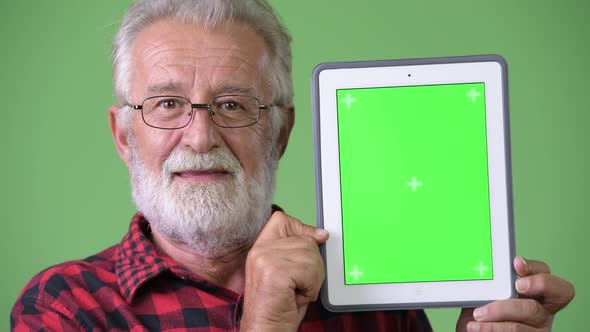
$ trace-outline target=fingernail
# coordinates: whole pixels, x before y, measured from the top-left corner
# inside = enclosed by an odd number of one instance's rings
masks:
[[[471,332],[481,331],[480,330],[480,324],[476,322],[469,322],[467,326],[467,330]]]
[[[328,235],[328,231],[324,229],[316,229],[316,236],[320,237],[322,238],[327,236]]]
[[[483,307],[479,307],[481,308],[476,308],[473,313],[474,319],[479,320],[485,317],[487,313],[487,308]]]
[[[518,256],[518,258],[524,266],[526,272],[528,272],[528,262],[522,257]]]
[[[528,279],[526,278],[521,278],[517,280],[515,285],[516,289],[519,293],[521,293],[528,290],[530,285],[530,283]]]

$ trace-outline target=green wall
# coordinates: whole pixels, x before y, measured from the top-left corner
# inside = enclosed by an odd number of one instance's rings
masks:
[[[509,62],[517,254],[548,261],[555,273],[573,282],[578,296],[555,320],[555,331],[576,331],[588,325],[586,310],[590,305],[588,290],[588,219],[589,158],[587,154],[589,115],[587,77],[590,73],[590,21],[588,0],[552,1],[433,1],[273,0],[273,4],[294,36],[294,70],[297,116],[291,143],[280,166],[276,201],[293,215],[308,223],[315,223],[310,94],[310,73],[315,64],[328,61],[387,59],[490,53],[501,53]],[[126,169],[115,153],[108,128],[106,108],[113,102],[109,63],[110,41],[129,0],[78,1],[74,0],[0,1],[0,96],[2,157],[0,165],[0,213],[2,221],[0,248],[3,275],[0,282],[0,314],[5,320],[0,330],[8,327],[8,314],[19,292],[29,278],[45,267],[65,260],[84,257],[121,240],[133,212]],[[440,331],[452,331],[458,310],[454,309],[428,310],[435,328]]]

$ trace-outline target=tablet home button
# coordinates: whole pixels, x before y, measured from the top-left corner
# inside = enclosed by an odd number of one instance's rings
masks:
[[[422,297],[423,293],[423,289],[420,287],[419,287],[415,289],[415,296],[418,297]]]

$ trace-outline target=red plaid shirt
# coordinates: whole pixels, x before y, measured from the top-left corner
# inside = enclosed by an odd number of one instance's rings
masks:
[[[14,307],[11,316],[11,328],[16,331],[103,331],[159,331],[163,330],[186,331],[238,331],[242,310],[243,296],[232,291],[212,284],[189,272],[167,256],[157,251],[149,238],[149,224],[140,213],[133,217],[129,231],[120,243],[84,260],[67,262],[50,268],[35,276],[24,289]],[[320,302],[309,305],[305,318],[298,329],[303,332],[328,331],[432,331],[424,311],[395,311],[340,313],[332,313],[325,310]]]

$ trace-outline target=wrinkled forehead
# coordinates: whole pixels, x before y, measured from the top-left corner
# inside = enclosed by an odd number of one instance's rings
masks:
[[[261,98],[269,97],[269,89],[265,83],[270,65],[268,48],[262,37],[245,24],[232,23],[212,28],[208,28],[198,25],[167,20],[162,20],[152,24],[139,33],[132,49],[131,60],[131,97],[137,100],[155,95],[169,94],[180,95],[192,98],[206,98],[221,94],[233,93],[251,95]]]

